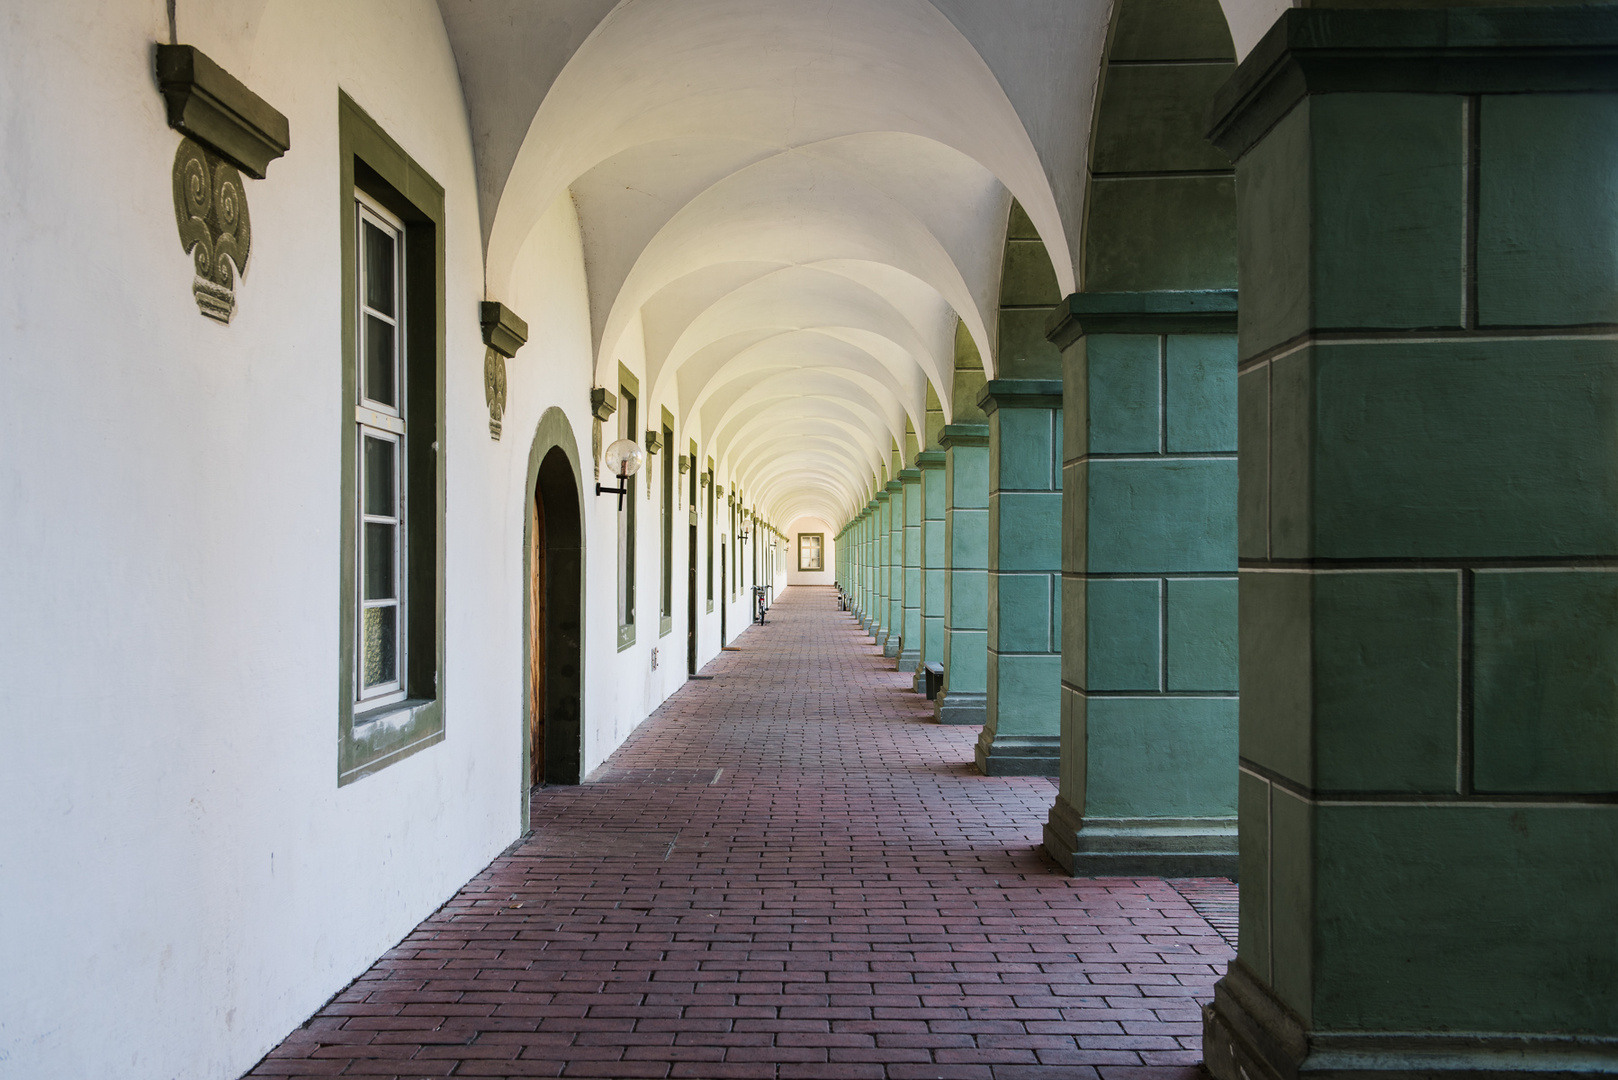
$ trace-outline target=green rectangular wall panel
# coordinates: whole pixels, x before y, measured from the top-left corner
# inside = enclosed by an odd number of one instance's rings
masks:
[[[1237,241],[1242,297],[1238,334],[1240,357],[1249,358],[1302,334],[1311,324],[1311,190],[1308,116],[1312,103],[1307,99],[1287,114],[1236,166],[1237,213],[1242,225]]]
[[[1312,591],[1310,575],[1300,572],[1242,571],[1239,576],[1239,602],[1238,606],[1241,703],[1240,756],[1264,769],[1306,786],[1312,784],[1313,728],[1310,719],[1312,654]]]
[[[1235,693],[1238,688],[1238,664],[1237,579],[1233,576],[1225,578],[1168,579],[1165,583],[1167,620],[1164,635],[1166,642],[1165,688],[1171,692],[1216,692]]]
[[[988,656],[988,674],[989,694],[997,736],[1040,735],[1057,736],[1059,731],[1060,656],[1045,654],[1001,654],[990,649]]]
[[[1316,809],[1316,842],[1332,856],[1316,862],[1315,1019],[1337,1029],[1454,1032],[1491,1031],[1613,1035],[1618,1028],[1618,933],[1613,916],[1612,859],[1618,848],[1618,815],[1611,806],[1493,806],[1485,804],[1410,807],[1333,805]],[[1568,934],[1569,926],[1589,928],[1585,934]]]
[[[1083,613],[1086,648],[1085,679],[1080,685],[1091,691],[1156,691],[1161,690],[1163,581],[1157,578],[1141,579],[1091,579],[1084,581],[1075,605]]]
[[[1048,312],[1048,306],[1026,308],[1001,308],[999,312],[998,341],[998,377],[1021,379],[1059,379],[1061,375],[1061,353],[1046,340],[1044,327]]]
[[[1062,513],[1062,497],[1059,491],[1045,492],[1007,492],[994,494],[989,542],[990,564],[1002,571],[1015,572],[1038,571],[1055,573],[1060,571],[1060,525]]]
[[[1618,575],[1611,570],[1576,572],[1499,572],[1479,570],[1474,577],[1474,784],[1480,792],[1618,794]]]
[[[1171,453],[1237,452],[1237,360],[1235,335],[1202,335],[1175,335],[1165,338],[1166,383],[1165,394],[1165,449]]]
[[[1084,341],[1085,375],[1088,409],[1088,453],[1100,454],[1158,453],[1162,440],[1161,339],[1153,335],[1100,335],[1088,335]],[[1082,443],[1072,449],[1075,454],[1086,451]]]
[[[1270,977],[1269,845],[1271,784],[1249,772],[1242,771],[1238,778],[1238,812],[1242,833],[1239,855],[1239,869],[1238,948],[1241,959],[1267,981]]]
[[[1618,174],[1618,94],[1539,94],[1519,96],[1490,96],[1481,98],[1477,278],[1479,321],[1484,326],[1565,325],[1618,322],[1618,201],[1612,197],[1612,177]]]
[[[996,574],[990,579],[989,636],[1000,653],[1051,652],[1052,578],[1046,574]]]
[[[1461,327],[1465,293],[1464,256],[1465,213],[1459,194],[1465,189],[1463,98],[1453,95],[1355,93],[1317,96],[1308,102],[1314,185],[1312,230],[1315,328]]]
[[[1058,444],[1051,410],[1037,409],[998,409],[990,421],[999,428],[998,437],[990,446],[990,468],[996,478],[995,490],[1052,490],[1055,482],[1053,470]]]
[[[1315,763],[1311,786],[1327,790],[1388,791],[1444,793],[1456,791],[1460,635],[1458,574],[1451,570],[1425,573],[1346,573],[1313,575],[1313,680],[1311,702]]]
[[[1271,554],[1279,558],[1610,556],[1618,553],[1618,456],[1611,453],[1612,432],[1618,420],[1618,341],[1537,339],[1365,345],[1322,345],[1304,349],[1272,363]]]
[[[1235,288],[1237,277],[1236,199],[1234,178],[1227,175],[1114,179],[1100,178],[1092,181],[1085,257],[1087,290],[1116,291]]]
[[[1269,493],[1270,471],[1269,428],[1270,401],[1269,396],[1271,364],[1240,374],[1238,382],[1238,552],[1241,559],[1263,559],[1268,557],[1269,537]]]
[[[1231,458],[1212,459],[1170,459],[1162,461],[1094,460],[1088,463],[1088,570],[1093,573],[1128,573],[1229,572],[1235,570],[1236,500],[1236,462]]]
[[[1092,695],[1087,697],[1085,728],[1090,769],[1086,782],[1086,815],[1099,818],[1190,817],[1232,816],[1237,812],[1237,701],[1233,698],[1173,697],[1109,697]]]

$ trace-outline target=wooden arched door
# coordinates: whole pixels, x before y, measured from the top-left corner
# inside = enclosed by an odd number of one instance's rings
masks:
[[[529,733],[530,758],[529,773],[531,787],[545,782],[545,734],[547,657],[547,599],[546,516],[540,488],[537,484],[531,499],[529,599]]]

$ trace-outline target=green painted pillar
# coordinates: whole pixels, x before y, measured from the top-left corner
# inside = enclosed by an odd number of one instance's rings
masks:
[[[921,540],[922,510],[921,471],[915,467],[901,470],[899,475],[903,491],[904,510],[902,536],[902,604],[900,644],[897,654],[897,671],[915,672],[920,664],[922,627],[921,618]]]
[[[1051,314],[1051,341],[1063,350],[1065,422],[1063,585],[1062,755],[1059,792],[1045,829],[1045,848],[1068,872],[1083,876],[1234,876],[1236,869],[1237,720],[1236,439],[1236,295],[1229,291],[1075,294]]]
[[[943,662],[945,669],[944,689],[935,700],[935,718],[942,724],[981,725],[985,719],[987,688],[988,451],[988,424],[954,424],[944,427],[939,443],[945,450],[945,561]]]
[[[876,644],[884,649],[892,626],[892,620],[890,611],[892,539],[891,532],[892,510],[892,492],[884,488],[875,497],[878,505],[873,546],[876,586],[873,615],[872,636]]]
[[[925,691],[924,664],[943,663],[945,595],[947,580],[945,544],[945,471],[946,453],[940,449],[920,452],[916,462],[920,475],[920,502],[919,611],[920,638],[919,657],[913,686],[917,693]]]
[[[978,399],[989,420],[989,482],[986,713],[976,752],[977,767],[985,775],[1058,775],[1060,678],[1062,384],[1054,379],[991,379]]]
[[[874,501],[867,504],[862,516],[860,544],[861,568],[861,582],[860,621],[863,629],[869,630],[871,622],[870,616],[873,606],[874,573],[872,567],[871,537],[876,505]]]
[[[1380,11],[1289,9],[1214,101],[1215,140],[1237,163],[1240,252],[1241,944],[1203,1019],[1206,1064],[1217,1078],[1612,1076],[1618,1049],[1618,340],[1618,9],[1594,6]]]
[[[904,487],[902,481],[897,478],[888,482],[884,490],[888,497],[885,544],[885,571],[887,587],[883,637],[880,642],[884,657],[895,658],[899,655],[903,628],[904,586]]]

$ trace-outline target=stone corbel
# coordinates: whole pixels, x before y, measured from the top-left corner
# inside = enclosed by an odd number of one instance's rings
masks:
[[[665,448],[659,431],[649,429],[645,433],[645,444],[649,457],[657,455]],[[646,471],[647,498],[651,496],[653,475],[654,471],[649,462]]]
[[[192,257],[195,272],[193,291],[201,315],[228,324],[235,312],[234,278],[238,273],[245,277],[251,242],[250,218],[241,172],[256,179],[264,178],[268,164],[290,148],[288,119],[193,46],[159,44],[156,48],[156,76],[166,103],[169,126],[184,135],[177,149],[172,172],[173,199],[182,250]]]
[[[592,438],[594,479],[598,484],[600,479],[600,465],[602,450],[603,422],[611,417],[617,406],[615,395],[603,387],[593,387],[590,392],[592,422]]]
[[[501,302],[484,301],[478,306],[483,339],[486,345],[484,372],[485,394],[490,416],[489,427],[492,440],[500,440],[503,418],[507,400],[507,376],[505,360],[513,357],[528,338],[528,325]]]

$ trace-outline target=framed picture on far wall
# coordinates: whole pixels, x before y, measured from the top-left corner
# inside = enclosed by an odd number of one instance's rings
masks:
[[[798,572],[816,572],[824,570],[824,533],[799,533],[798,538]]]

